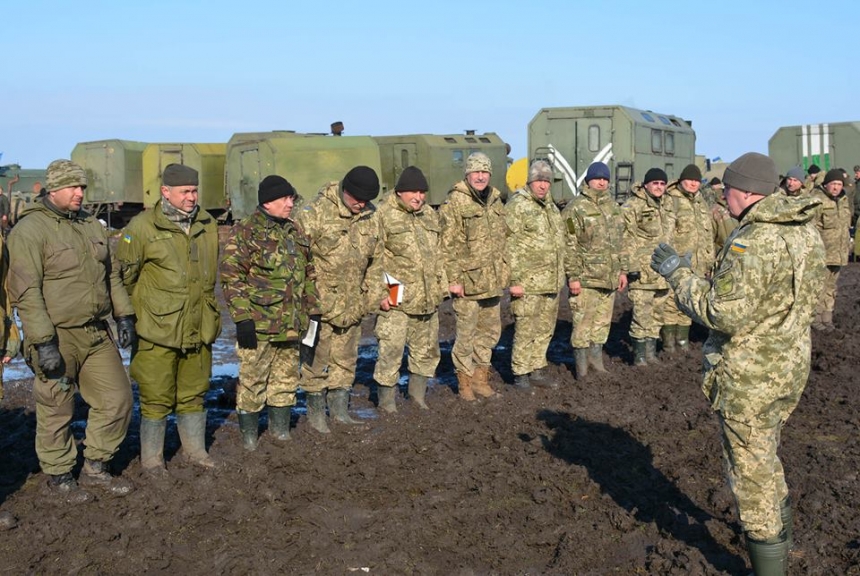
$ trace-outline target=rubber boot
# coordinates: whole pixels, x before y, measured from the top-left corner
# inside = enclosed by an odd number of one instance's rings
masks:
[[[543,387],[553,389],[557,389],[559,386],[558,381],[550,376],[547,372],[545,368],[540,368],[533,371],[529,374],[530,383],[538,387]]]
[[[166,418],[158,420],[150,419],[141,417],[140,426],[141,458],[141,465],[144,472],[150,476],[159,477],[163,477],[167,475],[167,471],[164,460],[164,443],[167,424]]]
[[[487,398],[495,396],[497,394],[489,384],[489,366],[476,366],[473,371],[471,383],[474,394]]]
[[[588,362],[589,348],[574,348],[574,355],[575,365],[576,379],[580,380],[586,377],[588,372]]]
[[[533,394],[534,392],[531,385],[530,374],[525,374],[515,375],[514,380],[514,386],[517,390]]]
[[[596,372],[607,373],[603,363],[602,344],[591,344],[589,351],[589,364]]]
[[[788,545],[784,532],[778,538],[773,541],[757,541],[747,536],[747,541],[748,551],[753,570],[755,576],[785,576],[787,567]]]
[[[428,377],[412,373],[411,373],[410,373],[408,385],[408,390],[409,398],[418,405],[419,408],[423,410],[430,410],[425,401]]]
[[[124,496],[132,492],[134,488],[131,482],[123,478],[114,476],[111,473],[109,462],[91,460],[86,458],[79,479],[80,485],[86,487],[96,487],[109,493],[116,496]]]
[[[676,342],[679,350],[683,352],[689,349],[689,338],[690,326],[677,325],[676,328]]]
[[[306,402],[308,422],[313,429],[322,434],[326,434],[331,433],[326,421],[326,401],[324,392],[306,393]]]
[[[669,354],[675,353],[676,349],[676,343],[677,325],[664,325],[661,329],[661,338],[663,351]]]
[[[785,535],[788,552],[794,549],[793,533],[793,513],[790,496],[788,496],[780,502],[780,514],[783,526],[783,532]]]
[[[215,468],[216,464],[206,451],[205,446],[206,416],[206,410],[201,412],[178,414],[176,418],[180,439],[182,446],[182,452],[186,459],[196,465],[207,468]]]
[[[458,390],[460,398],[465,401],[475,401],[476,398],[472,390],[472,377],[464,372],[457,372],[458,386]]]
[[[646,355],[646,340],[642,339],[633,339],[633,366],[647,366]]]
[[[647,363],[653,364],[657,364],[660,362],[656,352],[657,340],[656,338],[649,338],[645,340],[645,359]]]
[[[290,440],[290,426],[291,406],[280,407],[270,406],[268,408],[269,432],[275,440],[282,441],[286,441]]]
[[[248,451],[255,451],[257,447],[259,428],[259,420],[260,412],[247,413],[239,412],[237,415],[244,449]]]
[[[354,419],[349,416],[348,411],[349,395],[350,389],[334,389],[328,391],[328,401],[331,415],[334,420],[340,423],[350,425],[365,425],[363,421]]]
[[[833,321],[833,311],[823,311],[821,317],[821,323],[825,332],[832,332],[835,328]]]
[[[380,385],[377,387],[378,401],[378,409],[388,413],[397,413],[396,402],[396,386],[384,386]]]

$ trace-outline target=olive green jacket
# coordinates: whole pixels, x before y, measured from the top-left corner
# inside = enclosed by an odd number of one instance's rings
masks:
[[[130,294],[137,317],[136,329],[139,337],[163,347],[187,350],[214,343],[221,330],[221,316],[214,292],[218,265],[218,236],[216,223],[209,214],[201,210],[195,217],[188,234],[164,215],[160,199],[154,207],[134,217],[121,234],[118,250],[122,279]]]

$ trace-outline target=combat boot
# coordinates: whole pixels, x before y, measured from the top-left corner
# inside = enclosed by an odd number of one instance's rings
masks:
[[[141,462],[141,466],[145,474],[155,477],[165,477],[167,473],[163,456],[165,435],[167,423],[166,419],[155,420],[142,417],[140,422]]]
[[[133,491],[133,485],[127,480],[120,477],[116,477],[111,474],[109,462],[97,461],[86,459],[80,475],[80,482],[81,486],[90,487],[96,487],[116,496],[125,496]]]
[[[409,398],[415,402],[421,410],[430,410],[425,401],[428,379],[426,376],[410,373],[408,387]]]
[[[472,389],[472,377],[464,372],[457,372],[458,386],[458,390],[460,398],[465,401],[475,401],[476,399]]]
[[[607,373],[603,363],[602,344],[591,344],[589,351],[589,364],[596,372]]]
[[[259,412],[237,412],[239,426],[242,437],[244,449],[248,451],[255,451],[257,447],[259,426]],[[271,422],[271,413],[270,420]]]
[[[331,433],[326,421],[326,400],[323,392],[306,393],[306,402],[308,422],[313,429],[322,434],[326,434]]]
[[[574,355],[575,365],[576,379],[580,380],[586,377],[588,372],[588,362],[589,348],[574,348]]]
[[[530,383],[538,387],[542,387],[554,389],[557,389],[559,385],[556,379],[551,377],[547,372],[545,368],[540,368],[533,371],[529,374]]]
[[[676,341],[677,325],[664,325],[661,329],[662,350],[668,354],[674,354],[676,350]]]
[[[388,386],[378,385],[377,389],[378,399],[378,409],[388,413],[397,413],[396,402],[396,386]]]
[[[751,538],[747,534],[747,539],[748,551],[753,570],[755,576],[785,576],[787,568],[788,548],[788,543],[783,532],[778,537],[772,540],[762,541],[758,541]]]
[[[51,494],[59,497],[71,504],[80,504],[91,501],[94,499],[91,493],[79,487],[71,472],[67,472],[62,474],[48,476],[47,486],[48,490]]]
[[[656,364],[660,362],[656,352],[657,338],[649,338],[645,340],[645,360],[647,363]]]
[[[681,352],[686,352],[689,348],[689,338],[690,326],[678,325],[676,328],[676,341],[678,348]]]
[[[515,375],[514,380],[514,387],[521,391],[534,394],[534,390],[533,392],[530,379],[530,374],[526,373],[528,374]]]
[[[206,416],[206,411],[192,413],[178,414],[176,418],[177,422],[177,426],[182,446],[182,453],[185,458],[192,463],[199,466],[212,469],[216,467],[216,463],[207,452],[205,448]]]
[[[349,396],[350,390],[343,388],[337,389],[329,390],[328,395],[328,400],[330,412],[333,419],[340,423],[350,425],[365,425],[363,421],[353,419],[349,416],[348,411]]]
[[[291,406],[280,407],[270,406],[268,408],[269,432],[277,441],[286,441],[290,440],[290,426]]]
[[[496,395],[496,393],[489,384],[489,366],[483,365],[485,366],[476,366],[473,371],[471,383],[473,392],[477,395],[488,398]]]
[[[646,355],[646,349],[647,341],[643,339],[633,339],[633,366],[647,366]]]

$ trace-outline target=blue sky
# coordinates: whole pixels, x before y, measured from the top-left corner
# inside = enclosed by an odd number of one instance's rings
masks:
[[[343,120],[347,135],[432,133],[495,132],[511,144],[513,158],[527,155],[527,125],[542,107],[620,104],[676,115],[691,120],[697,133],[697,153],[729,160],[749,150],[767,152],[767,142],[780,125],[860,120],[857,71],[857,9],[846,1],[827,2],[826,9],[815,9],[807,2],[762,2],[508,1],[353,2],[339,1],[75,1],[19,0],[3,7],[3,78],[0,89],[2,163],[16,162],[27,168],[45,167],[52,159],[69,156],[76,142],[113,138],[154,142],[226,142],[234,132],[282,129],[325,133],[332,121]]]

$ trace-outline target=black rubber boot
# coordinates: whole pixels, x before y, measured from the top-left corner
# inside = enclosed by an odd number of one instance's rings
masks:
[[[326,434],[331,433],[326,421],[326,405],[325,392],[316,392],[314,393],[307,393],[306,398],[307,415],[310,426],[319,433]]]
[[[428,379],[426,376],[410,373],[408,384],[408,390],[409,398],[418,405],[419,408],[423,410],[430,410],[425,401]]]
[[[649,338],[645,340],[645,358],[646,362],[652,364],[656,364],[660,362],[656,352],[657,340],[656,338]]]
[[[273,438],[279,441],[285,441],[290,440],[290,422],[291,406],[280,407],[268,406],[268,415],[269,425],[268,429]]]
[[[784,532],[778,538],[771,541],[758,541],[747,536],[748,551],[753,570],[755,576],[785,576],[787,567],[788,545]]]
[[[669,354],[673,354],[676,350],[676,341],[677,325],[664,325],[661,329],[661,333],[662,347],[663,351]]]
[[[335,389],[328,391],[328,400],[331,416],[339,423],[351,425],[364,425],[363,421],[353,419],[348,415],[349,389]]]
[[[646,355],[646,340],[640,339],[633,339],[633,366],[647,366]]]
[[[589,363],[591,368],[598,372],[604,373],[608,371],[604,367],[603,361],[602,344],[591,344],[589,351]]]
[[[378,399],[378,409],[388,413],[397,413],[396,402],[396,386],[388,386],[378,385],[377,389]]]
[[[245,413],[239,412],[237,415],[244,449],[250,451],[255,451],[257,447],[259,428],[259,412],[249,413]]]
[[[574,348],[574,354],[576,377],[577,381],[583,379],[588,375],[588,364],[589,348]]]

